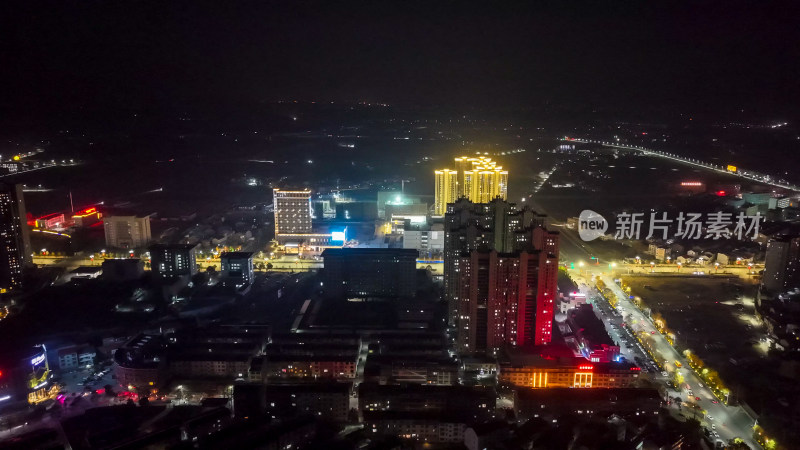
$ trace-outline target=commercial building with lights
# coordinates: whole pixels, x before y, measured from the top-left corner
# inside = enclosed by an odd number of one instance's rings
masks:
[[[311,209],[311,191],[307,189],[301,190],[286,190],[275,188],[273,191],[273,200],[275,220],[275,233],[276,237],[283,235],[309,234],[312,232]]]
[[[498,382],[522,387],[535,388],[626,388],[633,387],[641,373],[640,368],[630,364],[618,362],[600,363],[593,363],[582,357],[561,357],[543,356],[536,354],[525,354],[521,352],[510,352],[502,355],[498,361]]]
[[[165,279],[175,278],[185,276],[191,276],[197,273],[197,266],[195,249],[197,244],[156,244],[149,247],[151,262],[151,271],[160,278]]]
[[[63,228],[65,225],[65,217],[63,213],[53,213],[48,215],[40,217],[35,219],[35,223],[36,227],[46,229],[50,229]]]
[[[38,346],[15,350],[8,350],[0,354],[0,409],[12,405],[19,405],[27,403],[33,404],[54,398],[57,393],[57,387],[50,382],[50,369],[46,353],[46,348]]]
[[[26,222],[26,212],[21,185],[16,185],[0,183],[0,294],[16,291],[22,288],[22,272],[24,267],[30,263],[32,254],[28,229]]]
[[[508,172],[487,156],[481,156],[473,157],[465,156],[455,158],[455,170],[445,169],[435,171],[435,189],[434,214],[440,216],[446,213],[448,204],[453,202],[462,197],[466,198],[476,203],[487,203],[496,198],[507,199],[508,181]]]
[[[220,254],[221,270],[221,281],[224,286],[232,286],[238,289],[250,286],[254,279],[253,252],[224,252]]]
[[[463,198],[450,205],[445,216],[444,279],[450,324],[456,326],[458,349],[465,354],[494,353],[505,345],[522,346],[548,344],[551,339],[557,287],[558,249],[559,234],[545,229],[545,217],[536,213],[527,207],[519,208],[514,204],[498,199],[485,203],[475,203]]]
[[[113,248],[130,249],[145,247],[152,239],[151,235],[150,220],[149,216],[142,217],[130,216],[107,216],[104,221],[104,228],[106,241],[106,245]]]
[[[88,227],[93,225],[99,222],[102,218],[102,214],[94,207],[90,207],[78,212],[74,213],[72,217],[73,222],[75,227]]]
[[[312,211],[311,190],[306,189],[298,190],[288,190],[273,188],[273,201],[275,221],[275,239],[289,253],[300,253],[305,249],[316,251],[331,246],[344,244],[332,242],[331,233],[315,233],[312,229]]]

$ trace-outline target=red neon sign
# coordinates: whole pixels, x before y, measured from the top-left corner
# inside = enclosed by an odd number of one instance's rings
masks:
[[[592,370],[593,368],[593,366],[591,365],[580,365],[578,368],[581,370]]]

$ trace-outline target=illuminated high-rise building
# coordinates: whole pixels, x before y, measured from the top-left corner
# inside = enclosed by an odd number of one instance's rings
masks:
[[[310,234],[312,230],[311,211],[311,191],[307,189],[301,190],[285,190],[284,189],[273,189],[273,196],[275,219],[275,233],[276,237],[280,235],[289,235]]]
[[[448,203],[454,202],[458,197],[458,172],[447,169],[435,171],[435,195],[434,214],[439,216],[444,215]]]
[[[528,207],[519,208],[515,205],[496,198],[488,203],[475,203],[463,198],[448,206],[445,217],[444,278],[450,324],[456,327],[458,348],[461,353],[493,353],[505,345],[518,346],[548,344],[551,339],[556,291],[559,234],[545,229],[545,216],[536,213]]]
[[[508,181],[508,172],[487,156],[470,157],[469,156],[455,158],[455,170],[445,169],[435,171],[435,206],[434,211],[436,215],[443,215],[447,208],[447,204],[453,202],[459,198],[464,197],[476,203],[487,203],[496,198],[507,199]]]
[[[22,268],[29,263],[31,258],[31,250],[27,224],[25,223],[26,213],[21,185],[0,183],[0,294],[20,289],[22,285]]]
[[[771,292],[778,293],[798,287],[800,287],[800,236],[796,235],[779,235],[771,238],[767,243],[765,257],[765,267],[762,279],[762,283],[764,288]]]

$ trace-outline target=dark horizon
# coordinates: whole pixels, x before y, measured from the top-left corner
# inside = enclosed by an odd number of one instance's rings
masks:
[[[115,4],[100,2],[49,3],[46,9],[32,1],[7,14],[2,41],[4,95],[0,101],[2,114],[28,123],[80,113],[102,117],[110,111],[205,111],[218,114],[278,100],[388,103],[400,107],[434,107],[483,110],[604,111],[643,115],[686,114],[780,118],[795,114],[794,106],[800,101],[797,60],[800,56],[795,18],[800,8],[796,3],[750,6],[729,3],[701,7],[637,4],[504,6],[489,9],[453,3],[425,5],[374,3],[344,7],[312,2],[263,4],[194,2]]]

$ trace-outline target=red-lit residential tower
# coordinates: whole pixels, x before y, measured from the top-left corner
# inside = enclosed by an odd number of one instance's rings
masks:
[[[522,250],[509,253],[500,253],[496,250],[474,250],[461,256],[458,261],[459,311],[458,348],[461,353],[485,353],[494,354],[505,345],[518,346],[545,345],[551,341],[555,299],[557,287],[558,256],[558,235],[538,225],[533,229]]]

